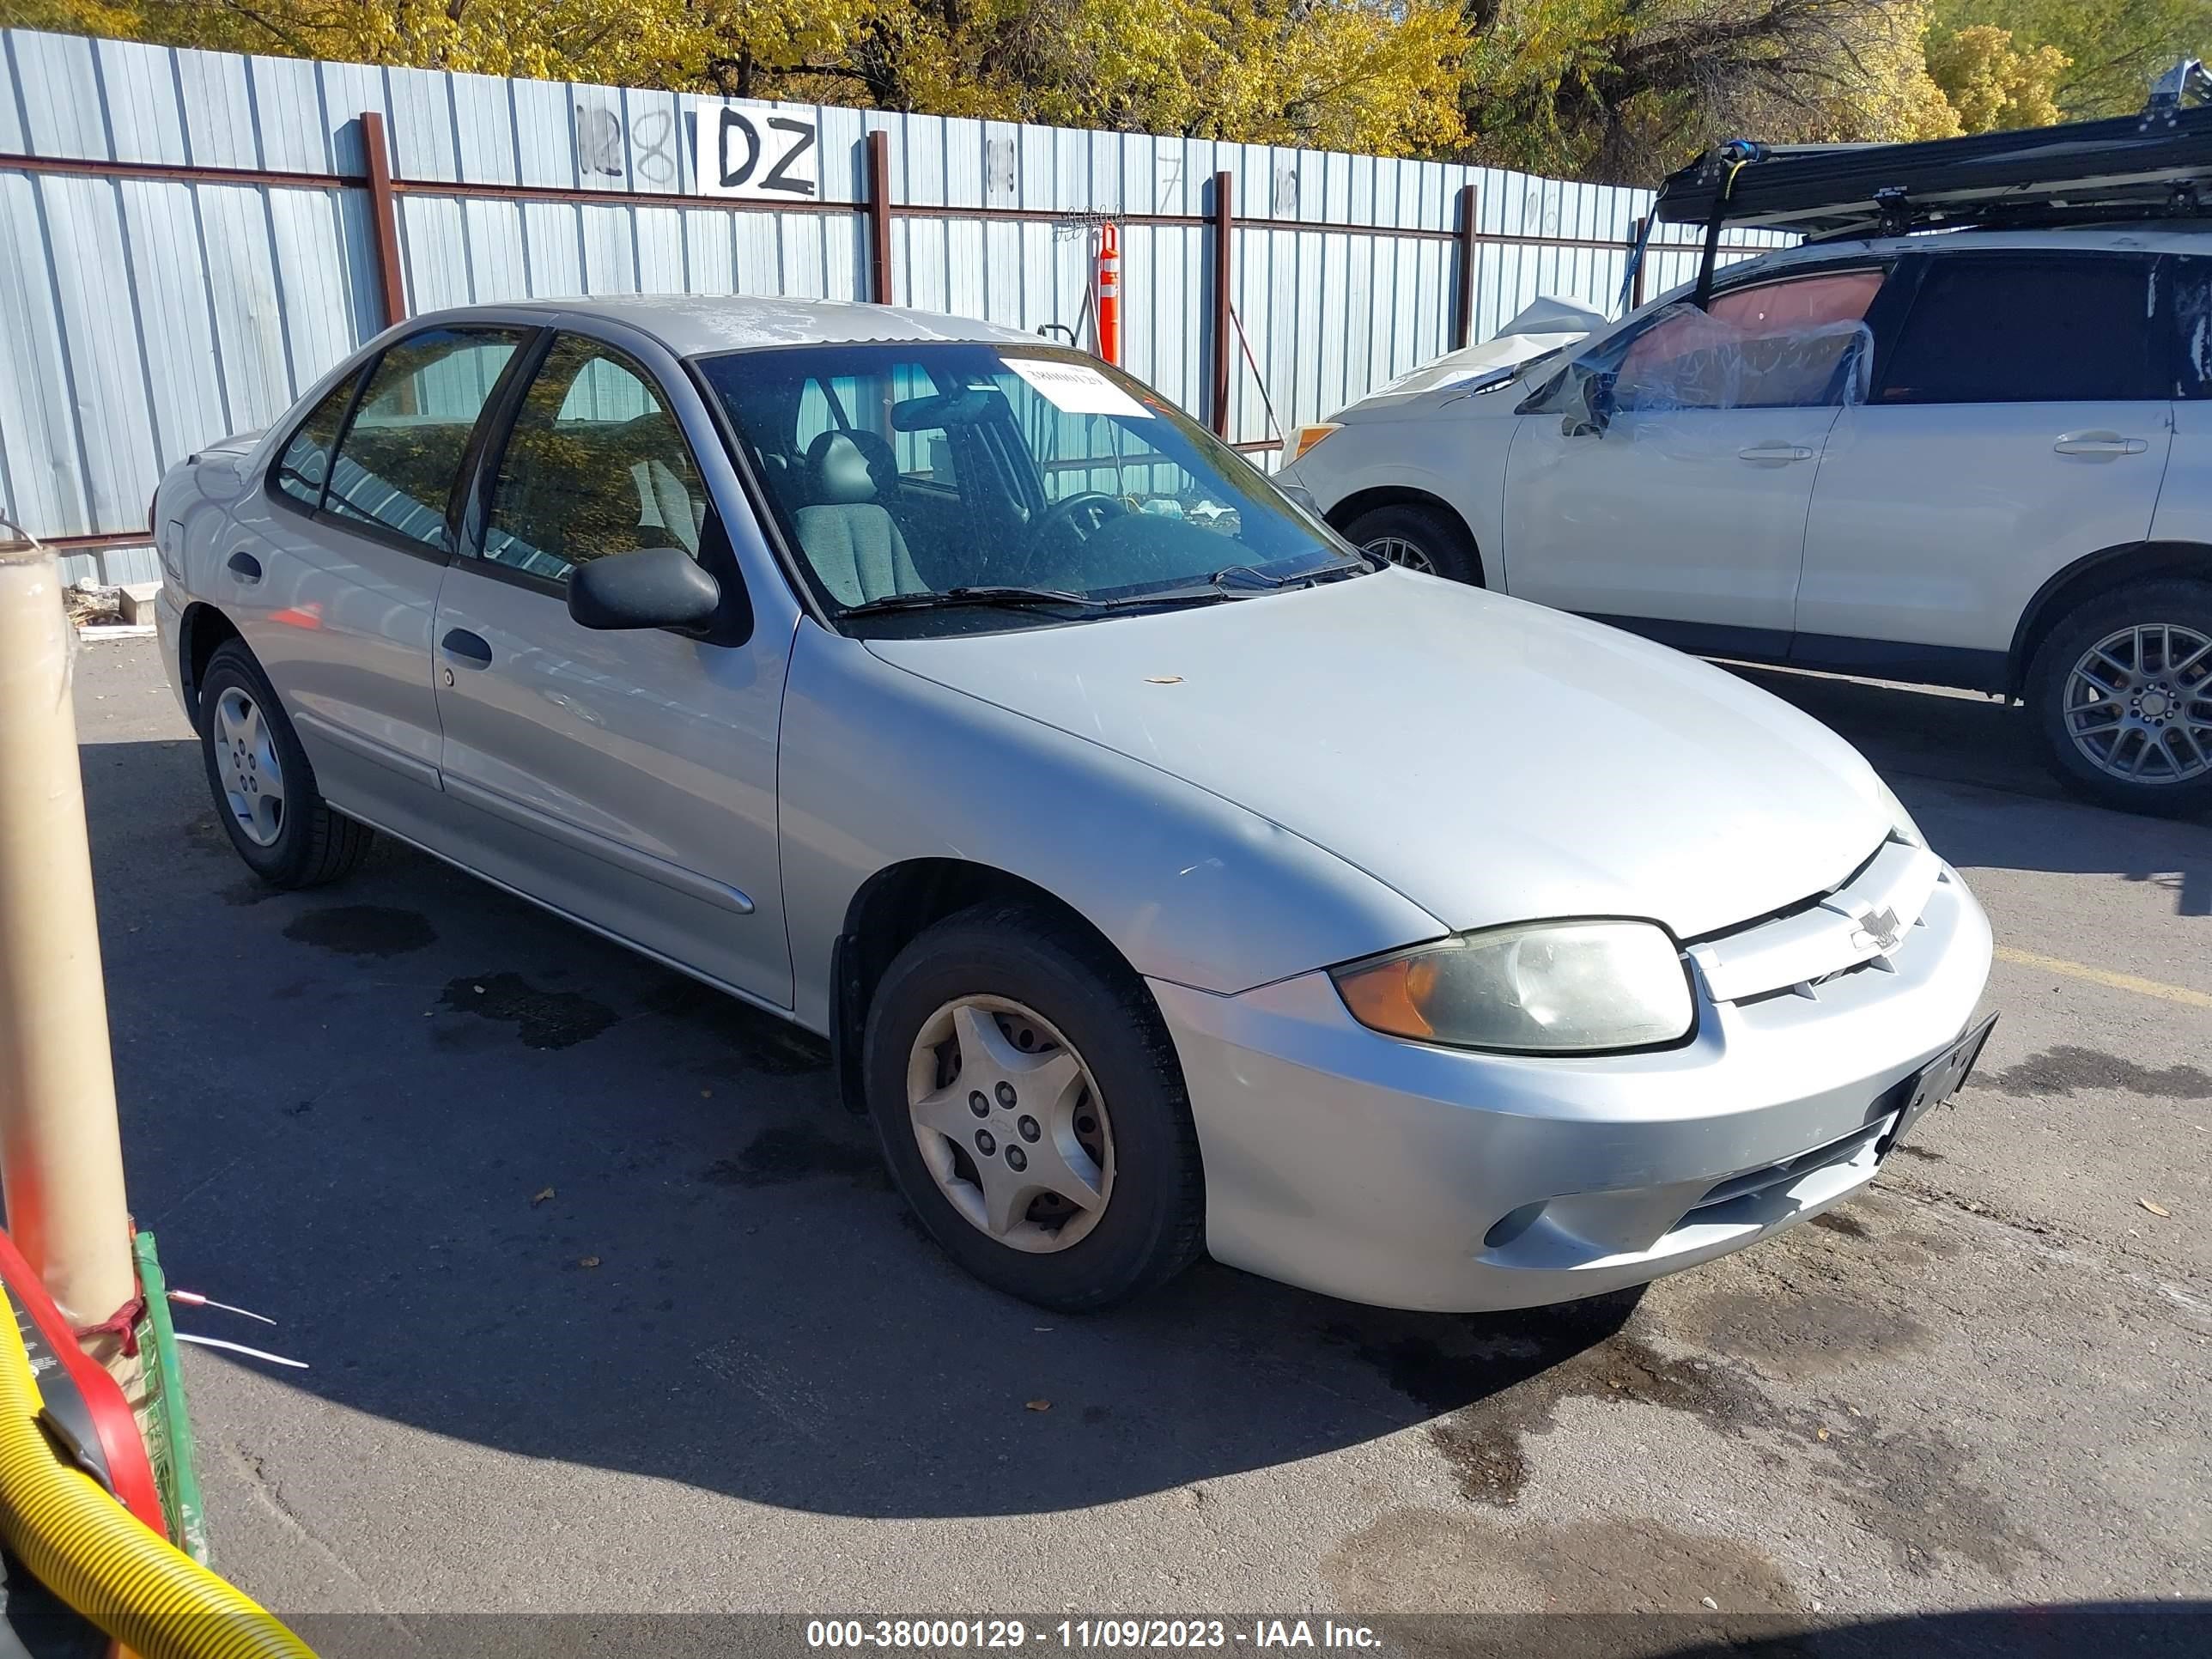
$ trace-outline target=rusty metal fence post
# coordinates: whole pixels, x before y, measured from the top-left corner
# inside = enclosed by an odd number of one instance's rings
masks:
[[[1232,250],[1234,231],[1232,175],[1225,170],[1216,173],[1213,179],[1212,238],[1212,375],[1209,409],[1213,431],[1218,437],[1229,437],[1230,413]]]
[[[395,192],[383,117],[379,112],[362,112],[360,121],[365,157],[372,231],[381,283],[385,322],[388,327],[404,320],[408,313],[401,259]]]
[[[870,232],[871,298],[879,304],[893,303],[892,282],[890,193],[888,132],[878,127],[866,134],[867,216]]]
[[[1454,349],[1461,349],[1473,343],[1475,306],[1475,293],[1480,239],[1478,230],[1479,188],[1472,183],[1462,185],[1458,194],[1458,248],[1459,279],[1453,339]]]

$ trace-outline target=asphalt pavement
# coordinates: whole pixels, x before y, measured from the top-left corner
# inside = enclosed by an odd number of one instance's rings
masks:
[[[1481,1319],[1382,1313],[1287,1289],[1207,1263],[1141,1305],[1094,1319],[1046,1316],[969,1282],[917,1234],[810,1039],[412,852],[391,851],[343,885],[297,896],[263,889],[229,851],[149,640],[84,647],[76,690],[132,1200],[176,1284],[275,1316],[274,1329],[200,1311],[180,1323],[308,1360],[293,1371],[193,1349],[185,1361],[217,1565],[264,1601],[362,1651],[453,1651],[456,1613],[1632,1613],[1814,1624],[1940,1613],[2008,1651],[2004,1609],[2045,1604],[2199,1607],[2212,1588],[2212,824],[2134,818],[2065,800],[2034,766],[2021,719],[1984,698],[1747,670],[1863,746],[1990,912],[2001,948],[1987,1001],[2003,1014],[1971,1086],[1925,1122],[1866,1195],[1819,1222],[1627,1298]],[[2183,1626],[2153,1611],[2126,1624],[2129,1636],[2180,1642]]]

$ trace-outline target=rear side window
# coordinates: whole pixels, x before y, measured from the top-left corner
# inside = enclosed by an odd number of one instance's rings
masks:
[[[1901,404],[2126,401],[2160,398],[2171,394],[2157,349],[2152,261],[2142,258],[1991,258],[1946,255],[1932,258],[1887,364],[1875,401]]]
[[[338,448],[324,505],[335,515],[430,548],[442,548],[448,499],[477,418],[523,335],[519,330],[438,329],[415,335],[386,349],[378,361]]]
[[[311,510],[320,507],[343,418],[359,377],[358,372],[347,377],[318,404],[286,445],[272,477],[276,488],[285,495]]]

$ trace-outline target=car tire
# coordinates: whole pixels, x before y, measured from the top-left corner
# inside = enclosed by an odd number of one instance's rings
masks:
[[[1188,1100],[1171,1041],[1140,980],[1100,941],[1036,905],[992,903],[962,911],[935,924],[900,951],[878,986],[867,1013],[862,1062],[868,1109],[893,1178],[932,1237],[959,1266],[993,1287],[1058,1313],[1097,1311],[1159,1286],[1203,1253],[1203,1176]],[[1080,1205],[1060,1194],[1073,1188],[1086,1197]],[[1030,1188],[1055,1181],[1060,1191]]]
[[[2071,791],[2106,805],[2139,813],[2171,817],[2212,810],[2212,582],[2183,578],[2139,581],[2090,599],[2063,617],[2042,641],[2031,662],[2024,692],[2047,764]]]
[[[240,857],[262,880],[282,889],[303,889],[334,881],[358,866],[374,845],[374,831],[334,811],[321,797],[308,758],[264,673],[243,643],[233,639],[216,649],[198,682],[198,713],[204,763],[217,815]]]
[[[1346,538],[1371,557],[1480,587],[1485,582],[1478,550],[1464,526],[1447,511],[1403,501],[1370,508],[1357,515],[1342,530]]]

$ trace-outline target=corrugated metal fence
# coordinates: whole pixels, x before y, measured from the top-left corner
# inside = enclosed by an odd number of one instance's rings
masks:
[[[1089,335],[1087,292],[1099,218],[1120,225],[1125,366],[1243,444],[1259,447],[1468,338],[1483,338],[1540,293],[1613,307],[1647,192],[1437,163],[807,106],[741,104],[686,94],[188,51],[12,30],[0,35],[0,503],[70,556],[71,574],[146,580],[145,505],[162,469],[210,439],[269,423],[331,364],[395,316],[472,301],[585,293],[678,291],[878,300]],[[729,149],[701,177],[693,121],[726,108],[745,116],[743,199],[726,195]],[[1695,254],[1655,246],[1646,266],[1650,293],[1690,277]],[[1777,239],[1731,234],[1742,249]]]

